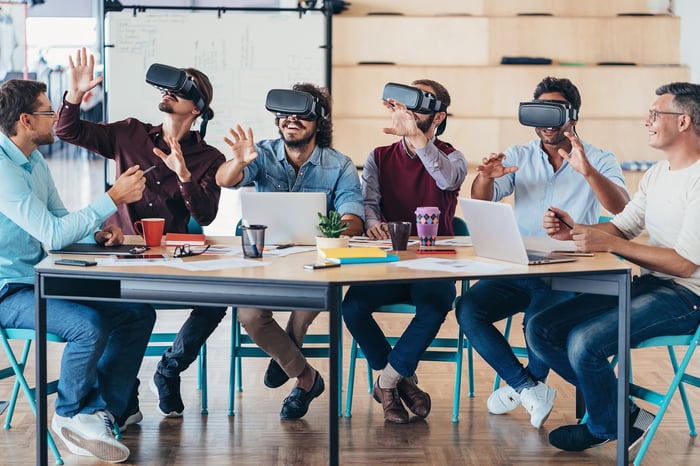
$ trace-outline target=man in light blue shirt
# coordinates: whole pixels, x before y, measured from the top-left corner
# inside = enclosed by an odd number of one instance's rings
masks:
[[[485,157],[471,188],[471,196],[476,199],[498,201],[515,193],[515,211],[522,236],[546,236],[543,219],[549,206],[566,209],[577,223],[596,223],[602,208],[614,214],[620,213],[629,200],[621,169],[613,154],[595,147],[579,139],[575,129],[577,119],[570,119],[561,126],[554,128],[536,128],[537,139],[525,145],[512,146],[504,152]],[[504,414],[522,405],[529,412],[531,425],[538,428],[544,423],[552,409],[556,391],[544,383],[550,368],[528,350],[528,368],[522,366],[507,341],[493,323],[524,311],[523,328],[532,316],[553,305],[573,297],[573,293],[552,291],[547,281],[538,278],[526,279],[481,280],[463,296],[457,310],[457,317],[461,327],[476,350],[497,372],[507,384],[494,392],[487,401],[488,411],[493,414]],[[547,77],[540,82],[534,92],[534,99],[563,101],[578,112],[581,102],[579,91],[569,80]]]
[[[87,237],[106,246],[114,246],[123,243],[123,232],[116,226],[99,227],[105,219],[116,211],[116,205],[140,200],[145,185],[143,173],[137,166],[129,168],[110,190],[89,206],[77,212],[69,213],[61,201],[46,163],[37,147],[54,141],[53,129],[56,115],[46,94],[46,84],[34,81],[10,80],[0,86],[0,327],[34,329],[34,266],[46,256],[44,244],[55,250]],[[49,298],[47,302],[47,331],[67,340],[63,355],[52,428],[74,454],[96,457],[104,461],[119,462],[128,459],[129,449],[114,438],[110,427],[115,420],[121,426],[141,420],[136,393],[136,377],[155,319],[155,314],[151,306],[143,304],[97,302],[89,304]]]
[[[336,210],[349,225],[344,235],[361,235],[363,231],[364,208],[358,173],[350,158],[331,148],[332,132],[330,97],[326,90],[310,84],[296,84],[292,90],[307,94],[314,103],[314,109],[303,115],[292,115],[277,113],[275,119],[281,138],[255,143],[251,128],[246,131],[239,125],[230,131],[232,139],[224,138],[233,151],[233,157],[221,166],[217,173],[217,183],[223,187],[240,187],[254,182],[257,191],[298,192],[325,192],[327,196],[327,211]],[[319,312],[295,311],[291,313],[285,332],[274,319],[270,309],[238,309],[238,318],[253,341],[272,358],[265,375],[264,384],[271,388],[278,388],[290,378],[297,378],[297,382],[290,395],[285,399],[280,415],[281,419],[297,419],[305,415],[311,401],[324,391],[324,382],[320,375],[306,360],[300,350],[306,331]]]

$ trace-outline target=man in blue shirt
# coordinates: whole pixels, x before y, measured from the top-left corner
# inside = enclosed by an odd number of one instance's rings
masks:
[[[525,145],[512,146],[503,153],[493,153],[483,159],[471,189],[471,196],[476,199],[498,201],[515,192],[515,212],[522,236],[546,236],[542,221],[548,206],[565,208],[577,223],[596,223],[602,208],[614,214],[621,212],[629,198],[620,167],[613,154],[580,140],[575,130],[577,120],[571,119],[562,126],[554,128],[535,128],[538,138]],[[547,280],[537,278],[504,280],[481,280],[463,296],[457,310],[457,317],[461,327],[476,350],[497,372],[506,383],[489,397],[487,405],[491,414],[505,414],[521,404],[530,413],[532,426],[538,428],[544,423],[553,406],[555,391],[544,383],[550,368],[528,350],[528,368],[524,367],[514,354],[507,340],[493,324],[520,311],[524,312],[523,327],[534,314],[572,297],[573,293],[552,291]],[[581,102],[579,91],[570,80],[547,77],[538,84],[534,93],[535,99],[565,101],[578,112]]]
[[[256,144],[251,129],[244,131],[240,125],[230,131],[233,139],[225,138],[233,153],[233,157],[221,166],[216,174],[219,186],[236,188],[254,183],[257,191],[308,192],[325,192],[327,196],[327,211],[336,210],[350,227],[342,234],[353,236],[363,234],[364,207],[357,171],[350,158],[330,147],[332,139],[332,128],[330,98],[326,90],[307,83],[294,85],[293,90],[309,94],[321,104],[323,111],[314,116],[276,114],[275,122],[281,135],[279,139],[262,141]],[[311,400],[323,393],[324,383],[320,375],[306,360],[299,348],[308,328],[319,312],[292,311],[285,332],[274,319],[272,311],[260,309],[239,309],[238,318],[254,342],[273,358],[265,374],[265,385],[271,388],[279,387],[292,377],[298,380],[290,395],[285,399],[280,415],[281,419],[297,419],[305,415]]]
[[[34,329],[34,266],[46,256],[44,244],[55,250],[84,238],[94,236],[94,241],[109,246],[122,244],[123,232],[113,225],[98,229],[105,219],[116,211],[117,205],[136,201],[141,198],[146,183],[139,166],[131,167],[117,180],[112,188],[89,206],[77,212],[69,213],[61,201],[46,163],[37,147],[54,141],[53,131],[56,115],[46,94],[46,84],[34,81],[9,80],[0,87],[0,327]],[[134,396],[136,376],[155,321],[155,314],[151,306],[143,304],[98,302],[87,304],[49,298],[47,302],[47,331],[67,340],[62,359],[58,391],[52,428],[74,454],[96,457],[104,461],[117,462],[126,460],[130,453],[127,447],[115,439],[110,428],[115,420],[120,427],[142,418]]]

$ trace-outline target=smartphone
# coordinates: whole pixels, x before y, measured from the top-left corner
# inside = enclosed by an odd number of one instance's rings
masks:
[[[89,266],[93,266],[98,265],[96,261],[89,260],[71,259],[59,259],[54,262],[57,265],[76,266],[80,266],[84,267]]]
[[[112,256],[118,259],[127,259],[125,260],[134,259],[164,259],[168,257],[164,254],[152,253],[154,254],[133,254],[125,255],[121,254]]]
[[[319,269],[332,268],[336,267],[340,267],[341,263],[337,263],[327,262],[329,263],[315,264],[306,264],[304,265],[304,269],[310,270]]]
[[[420,249],[420,248],[415,252],[418,254],[456,254],[456,249],[448,248],[444,248]]]

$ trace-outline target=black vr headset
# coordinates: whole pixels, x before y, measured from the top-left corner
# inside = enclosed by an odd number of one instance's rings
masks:
[[[266,100],[265,107],[268,111],[275,113],[277,118],[285,118],[291,116],[295,116],[301,120],[314,121],[327,116],[326,110],[317,98],[306,92],[282,89],[273,89],[268,92]]]
[[[206,128],[209,117],[209,112],[205,110],[206,104],[203,96],[196,84],[193,78],[189,76],[181,69],[166,65],[155,63],[149,67],[146,76],[146,82],[160,90],[162,93],[169,92],[178,97],[193,101],[195,106],[199,109],[203,119],[200,128],[200,133],[202,138],[205,136]]]
[[[390,82],[385,85],[382,96],[383,101],[391,98],[405,105],[408,110],[418,113],[422,113],[426,114],[434,112],[446,112],[446,105],[437,99],[437,97],[433,94],[415,87]]]
[[[535,99],[530,102],[520,102],[518,116],[521,125],[539,128],[559,128],[569,121],[578,119],[578,112],[569,102],[561,100],[551,100]]]
[[[385,85],[382,96],[382,100],[386,101],[387,99],[391,98],[405,105],[408,110],[416,113],[429,114],[435,112],[446,112],[447,106],[433,94],[415,87],[391,82]],[[436,130],[436,136],[442,135],[446,127],[446,118],[440,124]]]

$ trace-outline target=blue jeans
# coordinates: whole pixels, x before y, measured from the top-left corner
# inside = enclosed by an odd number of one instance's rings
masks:
[[[155,312],[150,305],[145,304],[106,302],[79,302],[64,300],[48,299],[46,314],[48,332],[58,335],[67,341],[62,357],[55,412],[63,417],[72,417],[80,413],[90,414],[102,410],[107,410],[117,418],[124,415],[134,388],[138,371],[155,321]],[[7,328],[35,329],[35,296],[33,286],[23,286],[18,288],[14,287],[0,299],[0,325]]]
[[[584,397],[589,414],[588,427],[591,433],[601,438],[616,439],[617,425],[617,378],[608,358],[617,353],[618,317],[618,297],[583,294],[567,302],[549,309],[532,318],[527,329],[527,337],[532,351],[566,380],[580,389]],[[663,280],[651,275],[645,275],[634,280],[631,287],[630,344],[635,345],[649,338],[663,335],[688,334],[695,332],[700,322],[700,296],[670,280]]]
[[[421,357],[434,339],[447,315],[452,308],[456,294],[454,281],[440,281],[438,282],[421,282],[410,284],[378,285],[355,285],[350,287],[344,299],[342,309],[345,324],[361,348],[370,366],[375,370],[382,370],[389,362],[399,374],[407,377],[413,375]],[[396,344],[393,349],[372,314],[378,306],[396,303],[410,303],[416,307],[416,313]]]
[[[533,316],[556,304],[572,298],[576,293],[552,291],[548,283],[538,278],[526,279],[490,279],[480,280],[462,296],[457,308],[457,318],[461,328],[477,351],[508,385],[517,390],[530,380],[535,381],[545,380],[550,367],[531,352],[528,345],[528,365],[527,370],[514,354],[508,341],[493,324],[524,310],[523,324],[524,330]]]
[[[200,349],[224,317],[227,311],[227,307],[195,307],[179,331],[171,347],[166,350],[158,364],[157,372],[166,377],[175,377],[188,368],[198,355]]]

